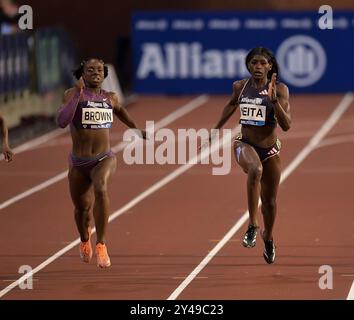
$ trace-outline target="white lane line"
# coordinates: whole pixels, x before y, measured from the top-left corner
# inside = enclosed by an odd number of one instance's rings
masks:
[[[328,138],[322,141],[317,147],[318,148],[324,147],[335,144],[346,143],[354,141],[354,134],[345,134],[347,135],[342,135],[330,138]]]
[[[1,210],[25,198],[48,187],[62,180],[66,177],[67,177],[68,171],[65,171],[49,179],[44,182],[21,193],[7,200],[0,204],[0,210]]]
[[[189,163],[180,167],[167,176],[150,187],[137,197],[133,199],[123,207],[115,212],[110,217],[109,222],[110,222],[128,210],[147,197],[189,169],[194,166],[192,158]],[[39,265],[30,272],[21,277],[2,290],[0,292],[0,298],[16,287],[21,283],[25,281],[54,261],[80,243],[80,238],[78,238]],[[234,234],[248,218],[247,211],[236,224],[221,241],[202,262],[200,266],[209,256],[210,258],[204,266],[189,280],[192,281],[203,268],[209,262],[228,240],[227,237],[231,233],[233,229],[237,228],[230,237],[231,238]],[[184,288],[176,295],[176,291],[182,286],[179,286],[169,298],[171,301],[174,295],[174,300],[182,292]],[[209,156],[209,150],[203,150],[201,157],[202,159],[207,156]],[[210,149],[210,153],[217,151],[216,144]],[[233,130],[232,136],[239,130],[239,126]],[[351,94],[347,94],[342,101],[349,95],[351,99],[350,98],[350,103],[353,99]],[[341,105],[341,103],[333,113],[330,118],[335,114]],[[318,133],[312,138],[314,139],[318,134]],[[224,146],[224,140],[223,143],[220,147]],[[92,232],[96,232],[94,228]],[[224,244],[220,245],[222,241]],[[182,284],[183,284],[187,281],[185,280]],[[349,106],[348,104],[345,109]],[[341,114],[345,111],[344,109]],[[326,123],[330,120],[329,118]],[[188,282],[185,287],[189,284]],[[221,247],[217,250],[215,249]]]
[[[48,141],[66,133],[70,130],[66,129],[64,130],[62,129],[57,129],[48,133],[29,141],[14,148],[13,151],[15,156],[18,154],[36,147],[39,145],[43,144]],[[2,153],[0,156],[0,161],[4,160],[4,157]]]
[[[5,288],[4,289],[0,291],[0,298],[2,297],[17,286],[24,282],[25,281],[29,278],[33,278],[34,274],[35,274],[46,266],[53,262],[54,261],[80,243],[80,238],[78,238],[67,246],[62,249],[46,260],[31,271],[27,273],[14,282],[13,282]]]
[[[201,95],[182,106],[159,121],[155,125],[155,131],[169,124],[201,106],[207,102],[209,98],[207,95]],[[67,170],[43,182],[38,185],[27,190],[7,200],[0,204],[0,211],[15,203],[58,182],[64,179],[68,175],[68,170]],[[128,143],[123,141],[118,144],[112,147],[112,151],[117,153],[125,148]]]
[[[165,177],[154,184],[142,193],[133,199],[121,208],[110,215],[109,219],[109,223],[116,219],[119,216],[161,188],[194,166],[197,162],[200,156],[200,162],[211,154],[217,151],[222,147],[227,146],[231,143],[231,140],[221,138],[222,143],[218,144],[215,143],[209,148],[204,149],[201,153],[190,159],[188,163],[180,167],[169,174]],[[54,261],[80,243],[80,238],[78,238],[53,255],[36,267],[30,272],[27,273],[0,291],[0,298],[19,285]],[[237,127],[233,129],[231,137],[233,137],[239,129],[241,127],[237,126]],[[95,233],[96,229],[92,228],[92,233]]]
[[[155,124],[155,131],[168,125],[178,119],[198,108],[204,104],[210,99],[207,95],[201,95],[184,105],[165,117]],[[123,150],[129,143],[130,142],[125,142],[123,141],[118,144],[113,147],[112,146],[112,151],[116,153],[119,151]],[[147,128],[148,133],[153,133],[150,126],[150,128]]]
[[[353,281],[349,292],[347,297],[346,300],[354,300],[354,281]]]
[[[284,182],[286,179],[317,146],[323,138],[332,128],[350,105],[353,100],[353,96],[351,93],[347,93],[340,102],[330,116],[309,142],[282,173],[280,183]],[[229,241],[248,219],[248,211],[246,211],[231,229],[226,234],[223,238],[210,252],[190,274],[185,279],[173,292],[166,300],[175,300],[183,291],[204,268],[216,255],[224,246]]]

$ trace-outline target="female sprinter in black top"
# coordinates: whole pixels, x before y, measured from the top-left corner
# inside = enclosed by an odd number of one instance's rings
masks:
[[[239,106],[240,110],[240,123],[242,127],[241,133],[235,138],[234,149],[237,162],[248,176],[247,183],[248,206],[249,212],[249,224],[243,240],[243,246],[250,248],[255,246],[257,233],[259,226],[257,215],[259,196],[261,199],[261,210],[263,215],[264,229],[262,236],[265,246],[263,257],[269,265],[275,261],[275,247],[273,239],[273,228],[277,211],[276,199],[281,173],[281,165],[279,155],[281,145],[276,133],[277,123],[284,132],[290,129],[291,121],[289,98],[289,92],[287,86],[276,81],[278,70],[278,64],[272,52],[266,48],[258,47],[251,50],[246,57],[246,66],[251,75],[251,78],[233,82],[233,94],[225,107],[221,117],[215,128],[220,129],[232,115]]]

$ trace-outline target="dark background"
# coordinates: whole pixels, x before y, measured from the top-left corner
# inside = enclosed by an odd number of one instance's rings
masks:
[[[341,9],[354,9],[354,0],[299,0],[295,1],[279,0],[249,0],[245,1],[231,0],[99,0],[87,0],[83,1],[73,0],[55,0],[51,1],[35,0],[18,0],[18,5],[27,4],[32,7],[34,16],[34,28],[49,26],[62,26],[68,31],[78,47],[78,54],[80,59],[98,56],[108,63],[116,64],[118,55],[123,53],[129,44],[130,26],[131,13],[135,11],[158,10],[178,10],[182,11],[193,10],[250,10],[254,11],[271,10],[313,10],[317,12],[319,7],[324,4],[331,5],[334,11]]]

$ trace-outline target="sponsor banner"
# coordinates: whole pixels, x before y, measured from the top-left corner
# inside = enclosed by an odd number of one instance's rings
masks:
[[[287,84],[291,92],[344,92],[353,90],[354,78],[354,40],[354,11],[333,11],[333,29],[321,29],[318,23],[323,15],[315,11],[301,12],[193,12],[189,13],[175,12],[139,12],[134,14],[132,20],[134,64],[134,90],[139,93],[230,93],[232,89],[232,81],[250,77],[244,62],[248,51],[255,47],[262,46],[271,49],[275,54],[280,66],[280,80]]]

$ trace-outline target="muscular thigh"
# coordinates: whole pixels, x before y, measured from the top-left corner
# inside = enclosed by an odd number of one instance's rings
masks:
[[[79,169],[73,167],[69,169],[68,179],[69,178],[70,193],[72,200],[76,208],[81,209],[86,209],[91,206],[93,200],[92,183],[91,179],[84,175]]]
[[[280,156],[276,155],[263,162],[263,170],[261,182],[261,197],[267,199],[276,198],[277,193],[281,175],[281,162],[279,157]]]
[[[103,160],[91,170],[91,178],[94,186],[98,184],[107,184],[108,180],[115,171],[116,167],[116,159],[115,155],[110,157]]]
[[[249,145],[240,141],[236,141],[234,147],[236,160],[243,170],[247,173],[248,173],[249,168],[254,167],[258,167],[262,166],[258,155],[252,146]]]

